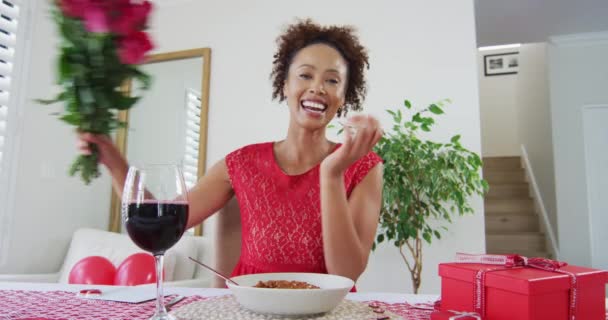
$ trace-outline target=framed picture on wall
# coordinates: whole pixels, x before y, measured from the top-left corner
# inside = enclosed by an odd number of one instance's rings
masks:
[[[517,74],[519,65],[518,57],[518,52],[510,52],[508,53],[492,54],[484,56],[484,72],[485,76],[505,75],[512,74]]]

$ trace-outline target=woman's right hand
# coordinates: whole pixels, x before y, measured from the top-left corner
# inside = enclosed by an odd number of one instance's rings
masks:
[[[112,172],[116,170],[121,170],[128,166],[126,160],[122,155],[109,136],[105,135],[82,132],[77,132],[78,138],[77,146],[81,154],[86,155],[92,154],[91,145],[94,144],[97,146],[99,163],[104,165]]]

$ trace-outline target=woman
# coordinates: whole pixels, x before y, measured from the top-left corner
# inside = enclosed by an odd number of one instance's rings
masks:
[[[326,126],[336,115],[344,115],[350,110],[359,110],[365,94],[364,70],[368,65],[368,56],[350,27],[322,27],[307,20],[292,25],[277,39],[278,47],[271,76],[273,83],[273,98],[287,101],[290,113],[289,127],[286,138],[281,141],[250,145],[232,152],[212,167],[208,171],[189,192],[190,211],[188,227],[197,225],[224,206],[234,194],[240,206],[242,229],[242,246],[240,259],[232,275],[268,272],[312,272],[336,274],[348,277],[356,281],[366,267],[374,239],[381,204],[382,174],[382,160],[371,150],[383,134],[378,121],[372,117],[358,115],[348,118],[347,127],[357,131],[345,130],[345,140],[342,146],[326,139]],[[129,166],[108,137],[82,134],[80,138],[80,150],[85,153],[90,152],[88,143],[97,144],[100,152],[100,160],[111,172],[115,189],[120,194]]]

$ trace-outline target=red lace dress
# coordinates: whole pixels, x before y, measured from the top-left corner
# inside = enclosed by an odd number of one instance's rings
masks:
[[[229,175],[240,209],[242,228],[242,242],[240,258],[231,276],[259,273],[276,272],[302,272],[327,273],[323,251],[320,200],[320,188],[319,165],[302,174],[296,175],[288,175],[283,172],[276,162],[273,149],[273,142],[245,146],[227,155],[225,159]],[[383,161],[377,154],[370,152],[347,169],[344,179],[348,197],[354,188],[374,166]]]

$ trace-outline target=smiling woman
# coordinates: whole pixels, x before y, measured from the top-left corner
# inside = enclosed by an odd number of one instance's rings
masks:
[[[381,199],[381,159],[370,151],[382,134],[376,119],[369,117],[353,117],[348,120],[361,128],[355,137],[347,135],[343,146],[325,138],[326,125],[337,115],[345,115],[348,110],[359,110],[365,95],[364,69],[368,66],[368,56],[351,27],[320,26],[308,20],[291,25],[277,40],[278,46],[271,75],[273,82],[273,97],[286,102],[290,113],[287,137],[281,141],[250,145],[230,153],[222,164],[237,199],[241,210],[243,246],[241,256],[232,275],[271,272],[312,272],[337,274],[356,280],[365,268],[374,237]]]

